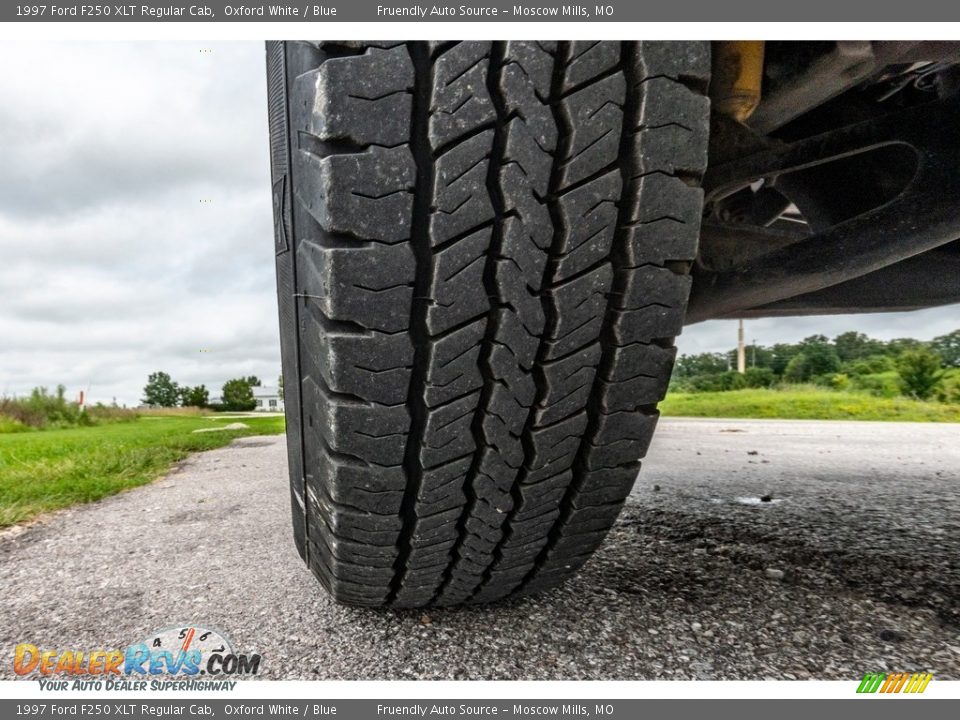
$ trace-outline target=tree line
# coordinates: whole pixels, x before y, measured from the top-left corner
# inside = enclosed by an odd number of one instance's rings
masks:
[[[735,372],[737,349],[722,353],[703,353],[681,356],[677,359],[671,389],[689,392],[704,392],[769,387],[784,384],[811,383],[829,388],[858,390],[886,397],[900,395],[921,399],[937,399],[958,404],[960,397],[960,329],[927,342],[905,337],[884,342],[856,331],[845,332],[831,339],[821,334],[811,336],[797,343],[780,343],[769,346],[751,345],[746,348],[746,373]]]
[[[221,392],[221,403],[211,403],[208,390],[204,384],[195,386],[181,385],[174,381],[168,373],[160,371],[149,374],[147,383],[144,388],[143,405],[155,407],[172,407],[179,406],[231,411],[250,411],[256,407],[253,388],[262,386],[261,380],[255,376],[240,377],[228,380],[223,384]],[[283,382],[280,376],[278,383],[278,392],[282,398]]]

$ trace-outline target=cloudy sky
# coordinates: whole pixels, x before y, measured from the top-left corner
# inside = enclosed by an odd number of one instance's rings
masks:
[[[88,387],[91,400],[137,405],[147,374],[162,368],[182,384],[202,384],[218,389],[227,378],[254,373],[273,384],[280,370],[274,277],[263,52],[262,43],[62,44],[20,46],[11,42],[0,45],[0,67],[18,69],[0,74],[0,395],[23,394],[36,385],[66,384],[71,395]],[[932,337],[960,326],[955,307],[910,314],[749,321],[746,339],[764,344],[857,329],[879,337]],[[736,344],[735,322],[708,322],[687,329],[679,343],[681,353],[725,350]]]

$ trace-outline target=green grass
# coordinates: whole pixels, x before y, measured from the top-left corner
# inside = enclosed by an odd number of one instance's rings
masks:
[[[0,528],[28,520],[42,513],[85,502],[91,502],[126,489],[147,483],[164,473],[175,463],[193,452],[224,446],[237,437],[281,433],[284,429],[284,417],[219,418],[215,417],[144,417],[135,421],[71,429],[0,434]],[[248,425],[249,429],[197,433],[192,430],[240,421]]]
[[[720,392],[696,393],[670,393],[659,406],[664,416],[781,419],[854,420],[929,422],[960,422],[960,406],[936,402],[926,402],[903,398],[884,398],[862,393],[838,391],[806,386],[799,386],[786,389],[750,389]]]

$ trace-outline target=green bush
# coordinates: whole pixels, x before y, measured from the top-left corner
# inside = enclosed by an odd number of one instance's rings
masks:
[[[222,387],[223,408],[230,411],[251,411],[255,409],[256,405],[251,382],[257,378],[241,378],[228,380]]]
[[[936,398],[941,402],[952,404],[960,405],[960,374],[953,374],[945,376],[936,392]]]
[[[814,337],[806,340],[801,344],[802,350],[790,360],[784,371],[784,379],[793,383],[800,383],[807,382],[816,377],[837,372],[840,368],[840,360],[835,349],[828,343]]]
[[[0,415],[0,434],[26,432],[35,429],[13,418]]]
[[[773,386],[777,382],[777,377],[771,368],[765,367],[752,367],[747,368],[743,376],[746,388],[768,388]]]
[[[99,424],[105,422],[115,422],[135,419],[137,415],[134,411],[97,404],[82,411],[77,403],[65,400],[65,386],[58,385],[55,393],[51,393],[44,387],[34,388],[29,396],[22,398],[0,398],[0,416],[7,419],[0,426],[0,432],[15,432],[19,426],[29,429],[58,429]]]
[[[813,383],[818,386],[836,390],[846,390],[850,388],[851,384],[851,380],[849,374],[842,373],[832,373],[818,376],[812,379]]]
[[[769,388],[777,382],[777,378],[774,372],[769,368],[760,368],[756,367],[747,369],[744,374],[733,371],[700,374],[687,377],[674,377],[671,386],[671,391],[678,392],[718,392],[750,388]]]
[[[688,386],[695,392],[712,392],[725,391],[747,387],[744,377],[738,373],[733,371],[725,371],[727,372],[700,375],[687,379]]]
[[[205,408],[209,403],[209,393],[204,384],[193,387],[186,386],[180,389],[182,407],[190,407]]]
[[[906,396],[921,399],[927,399],[934,395],[944,376],[941,357],[925,347],[904,351],[897,360],[897,370],[900,376],[900,390]]]
[[[900,395],[899,374],[894,370],[885,372],[862,375],[851,375],[851,388],[865,392],[876,397],[893,398]]]
[[[841,370],[849,375],[867,375],[895,371],[895,360],[892,356],[878,355],[873,355],[868,357],[844,363]]]

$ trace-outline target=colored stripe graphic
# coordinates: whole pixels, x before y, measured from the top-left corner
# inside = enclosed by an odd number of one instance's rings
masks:
[[[903,693],[916,694],[923,693],[933,676],[928,673],[893,673],[889,674],[879,673],[866,673],[857,689],[856,693],[877,693],[886,694]]]

